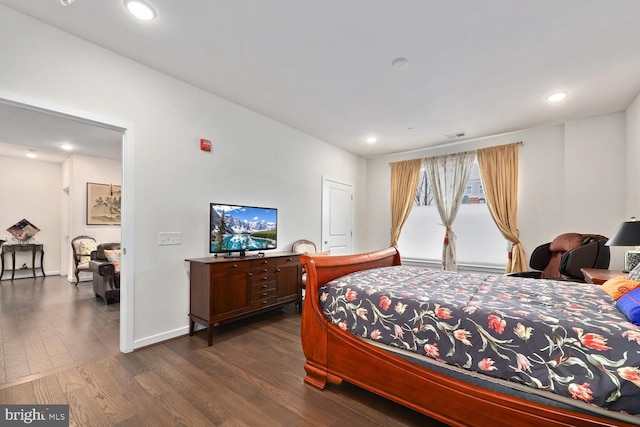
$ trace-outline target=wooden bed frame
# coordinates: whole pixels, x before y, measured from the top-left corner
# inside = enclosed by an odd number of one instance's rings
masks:
[[[328,383],[339,384],[344,380],[424,414],[453,426],[493,425],[526,426],[556,425],[561,426],[629,426],[634,425],[620,421],[548,406],[479,387],[412,363],[398,356],[383,350],[347,333],[329,321],[320,308],[318,291],[319,287],[334,279],[349,273],[371,268],[401,264],[400,254],[394,247],[364,254],[333,256],[303,255],[301,260],[306,267],[307,280],[302,319],[302,345],[306,358],[304,383],[323,390]]]

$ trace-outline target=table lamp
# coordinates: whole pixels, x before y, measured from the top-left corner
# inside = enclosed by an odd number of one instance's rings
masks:
[[[607,246],[635,246],[634,250],[627,251],[625,254],[624,271],[626,272],[631,271],[634,267],[640,263],[640,221],[637,221],[635,217],[632,217],[631,220],[623,222],[618,228],[610,239],[606,243]]]

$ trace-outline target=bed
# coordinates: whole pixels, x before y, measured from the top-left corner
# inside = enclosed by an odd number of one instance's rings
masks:
[[[439,275],[428,269],[402,270],[400,254],[394,247],[378,251],[364,254],[337,256],[302,255],[307,277],[301,329],[306,371],[305,383],[319,389],[346,381],[453,426],[494,425],[524,426],[557,425],[571,426],[592,425],[626,426],[640,425],[640,416],[631,415],[640,411],[640,329],[629,323],[601,290],[592,285],[513,278],[509,278],[506,284],[499,284],[501,276],[461,274],[464,280],[452,279],[451,272],[442,272],[451,285],[442,301],[435,300],[433,295],[422,298],[422,312],[412,309],[402,290],[388,291],[376,281],[390,271],[392,276],[409,276],[409,282],[415,283],[417,270],[429,271],[434,277]],[[521,355],[510,360],[500,360],[500,354],[525,352],[514,347],[532,341],[547,325],[553,331],[547,335],[549,357],[544,361]],[[511,312],[500,302],[511,298],[526,302],[532,299],[544,302],[533,306],[533,310],[551,309],[551,315],[536,311],[534,326],[522,319],[531,317],[531,304]],[[539,368],[551,373],[549,366],[560,364],[590,378],[563,371],[548,374],[554,381],[545,382],[535,378],[532,372]],[[483,325],[470,326],[479,322],[469,314],[489,305],[489,300],[496,303]],[[559,289],[558,301],[550,301],[544,292],[534,297],[536,284]],[[386,315],[394,311],[411,314],[400,327],[385,321]],[[623,338],[614,342],[612,335],[591,333],[594,323],[602,332],[604,323]],[[564,298],[572,299],[572,292],[588,295],[583,304],[558,302]],[[491,375],[510,367],[513,378],[506,380]],[[363,305],[356,294],[365,294],[377,307]],[[375,318],[378,328],[359,322],[366,317]],[[468,354],[467,349],[474,346],[482,348],[483,355]],[[455,280],[473,283],[464,290],[455,287]],[[559,319],[561,312],[568,312],[569,323],[563,326]],[[570,343],[559,357],[556,342]],[[415,337],[422,328],[431,333],[429,339]],[[363,291],[356,287],[363,277],[370,287]],[[456,293],[469,303],[455,306]],[[415,322],[428,317],[438,321],[432,324]],[[508,292],[499,286],[517,286],[519,290]],[[488,296],[491,287],[498,289],[494,300]],[[606,389],[605,397],[597,395],[593,389]],[[379,337],[391,336],[391,347]],[[331,281],[338,291],[331,291],[326,285]],[[585,360],[602,368],[585,367]],[[464,316],[465,320],[456,320],[456,312]],[[375,275],[356,277],[366,271]],[[446,363],[449,356],[453,356],[454,363]],[[414,353],[415,346],[425,354]],[[594,405],[602,401],[607,408]],[[441,336],[441,341],[434,341],[433,336]],[[590,313],[604,313],[600,318]],[[615,355],[608,359],[602,354]],[[612,353],[601,352],[613,348]]]

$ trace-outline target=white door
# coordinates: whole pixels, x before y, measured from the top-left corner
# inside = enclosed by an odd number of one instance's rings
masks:
[[[331,255],[352,254],[353,199],[353,186],[348,184],[342,183],[330,178],[323,177],[322,194],[322,251],[330,251]]]

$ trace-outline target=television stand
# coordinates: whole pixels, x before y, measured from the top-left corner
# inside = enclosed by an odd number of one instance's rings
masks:
[[[190,317],[189,336],[194,335],[195,322],[208,327],[208,346],[212,345],[214,327],[293,303],[297,305],[300,313],[302,298],[302,268],[299,253],[267,253],[263,256],[247,256],[234,259],[225,257],[210,257],[185,260],[190,263]]]

